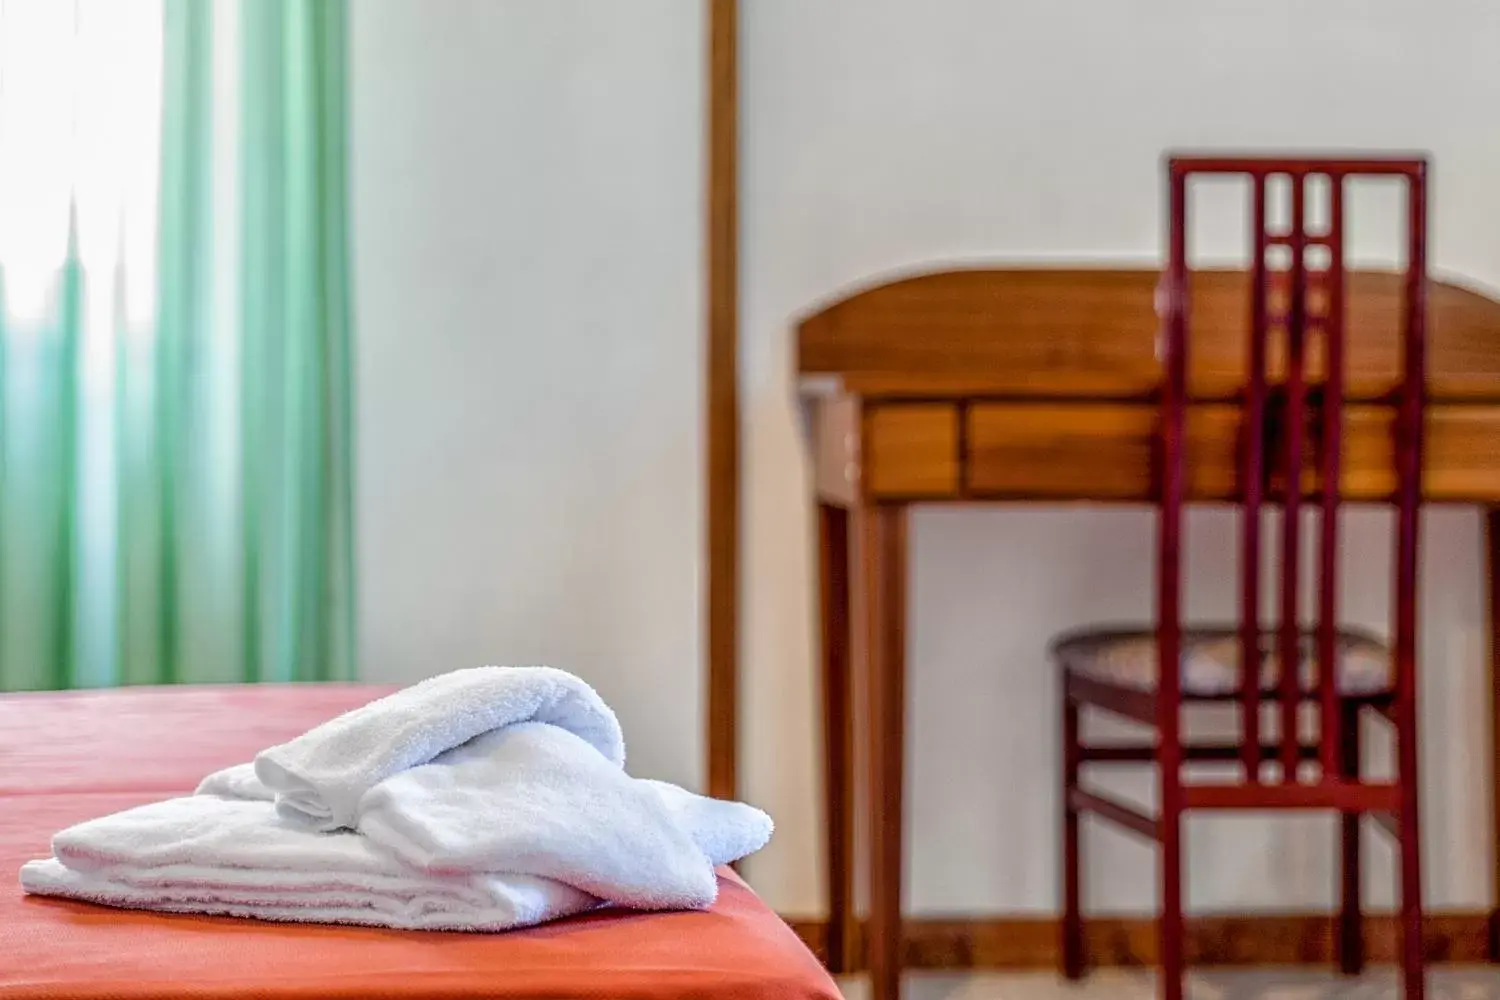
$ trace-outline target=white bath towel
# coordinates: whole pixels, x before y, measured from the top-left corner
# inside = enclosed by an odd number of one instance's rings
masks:
[[[235,915],[285,921],[354,923],[410,929],[498,930],[529,925],[593,908],[601,901],[558,881],[521,874],[481,873],[448,876],[417,873],[356,832],[321,833],[279,816],[267,795],[243,800],[198,794],[146,805],[72,826],[53,837],[55,858],[26,863],[19,874],[25,891],[133,908]]]
[[[526,721],[550,723],[575,734],[618,768],[624,764],[624,741],[616,716],[588,684],[568,672],[546,667],[478,667],[443,674],[366,705],[319,726],[300,737],[261,752],[254,763],[258,777],[277,794],[277,807],[290,816],[304,818],[321,829],[353,827],[360,798],[377,784],[395,774],[427,762],[481,734]]]

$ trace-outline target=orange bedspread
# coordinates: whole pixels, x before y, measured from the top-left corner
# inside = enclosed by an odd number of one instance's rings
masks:
[[[21,895],[15,873],[24,860],[49,855],[49,836],[64,825],[192,789],[211,770],[250,759],[256,751],[389,690],[357,684],[166,689],[0,696],[0,908],[0,998],[196,998],[589,998],[593,1000],[740,1000],[837,1000],[836,987],[801,942],[740,880],[725,872],[719,902],[708,912],[643,914],[606,911],[504,935],[424,933],[149,914]]]

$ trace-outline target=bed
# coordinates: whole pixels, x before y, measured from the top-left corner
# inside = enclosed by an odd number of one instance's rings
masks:
[[[383,929],[275,924],[224,918],[169,916],[23,896],[14,875],[23,861],[49,854],[49,835],[66,824],[191,790],[206,772],[249,759],[257,751],[391,690],[368,685],[268,685],[251,687],[151,688],[0,696],[0,863],[11,873],[0,890],[0,997],[10,998],[445,998],[452,997],[746,1000],[837,1000],[837,987],[794,933],[731,872],[722,871],[720,901],[706,912],[656,913],[601,912],[502,935],[397,932]]]

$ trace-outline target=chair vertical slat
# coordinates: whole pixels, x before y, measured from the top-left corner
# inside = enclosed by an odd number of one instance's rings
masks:
[[[1170,171],[1170,236],[1167,296],[1165,377],[1161,414],[1161,465],[1158,552],[1158,609],[1159,696],[1157,700],[1158,758],[1160,773],[1160,813],[1158,834],[1161,846],[1162,908],[1158,934],[1163,1000],[1182,1000],[1182,973],[1185,957],[1183,942],[1181,819],[1184,807],[1182,776],[1183,749],[1181,739],[1181,618],[1180,614],[1182,517],[1184,500],[1187,345],[1187,318],[1191,310],[1187,260],[1187,175],[1174,169]]]
[[[1397,669],[1397,709],[1409,709],[1415,698],[1415,660],[1417,551],[1419,494],[1423,429],[1422,413],[1425,393],[1426,231],[1425,179],[1419,175],[1409,180],[1409,256],[1406,276],[1403,356],[1404,370],[1396,423],[1397,521],[1396,609],[1394,647]]]
[[[1319,733],[1320,759],[1324,780],[1341,773],[1340,751],[1345,714],[1340,711],[1337,583],[1340,488],[1340,457],[1344,386],[1344,360],[1343,175],[1329,174],[1330,201],[1328,242],[1329,256],[1328,269],[1323,278],[1328,310],[1321,323],[1326,367],[1322,404],[1321,520],[1317,656],[1321,709]]]
[[[1297,732],[1300,654],[1299,607],[1300,520],[1304,442],[1306,422],[1305,348],[1306,318],[1305,273],[1305,174],[1291,174],[1292,207],[1289,246],[1291,253],[1288,308],[1286,318],[1287,359],[1284,426],[1286,445],[1284,455],[1284,497],[1280,588],[1281,604],[1279,640],[1277,647],[1281,684],[1281,757],[1284,783],[1296,781],[1299,757]]]
[[[1163,771],[1176,777],[1181,758],[1179,733],[1181,690],[1181,652],[1180,585],[1185,429],[1187,288],[1186,243],[1186,177],[1174,174],[1171,185],[1171,240],[1167,303],[1165,367],[1161,435],[1162,444],[1158,590],[1158,643],[1160,690],[1158,705]]]
[[[1253,240],[1251,317],[1247,390],[1243,414],[1241,488],[1243,499],[1241,534],[1241,600],[1240,683],[1242,731],[1242,760],[1247,782],[1259,782],[1261,755],[1260,720],[1260,668],[1262,660],[1260,625],[1261,510],[1264,470],[1266,391],[1265,376],[1268,328],[1267,319],[1268,282],[1267,278],[1266,177],[1257,173],[1253,179],[1251,222]]]
[[[1400,797],[1401,945],[1404,993],[1408,998],[1420,998],[1424,989],[1419,817],[1418,696],[1415,661],[1416,653],[1419,511],[1425,394],[1426,260],[1427,213],[1425,169],[1419,168],[1408,176],[1408,252],[1405,297],[1404,377],[1397,406],[1396,481],[1397,532],[1394,653],[1396,668],[1396,696],[1393,715],[1396,732],[1397,782]]]

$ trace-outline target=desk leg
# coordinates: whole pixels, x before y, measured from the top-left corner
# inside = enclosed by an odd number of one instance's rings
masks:
[[[852,933],[853,759],[850,649],[851,645],[849,511],[827,503],[819,504],[820,610],[824,759],[825,868],[828,880],[828,927],[825,945],[825,964],[831,973],[848,973]]]
[[[1491,860],[1493,881],[1491,907],[1489,915],[1489,958],[1492,963],[1500,961],[1500,507],[1491,507],[1486,512],[1486,533],[1489,646],[1491,685],[1490,727],[1493,813],[1490,837],[1492,848]]]
[[[900,1000],[904,947],[901,900],[903,865],[903,770],[904,756],[907,548],[907,511],[904,505],[884,504],[860,509],[856,514],[861,523],[861,584],[865,592],[868,631],[867,660],[870,761],[868,799],[870,838],[870,911],[867,940],[872,1000]]]

